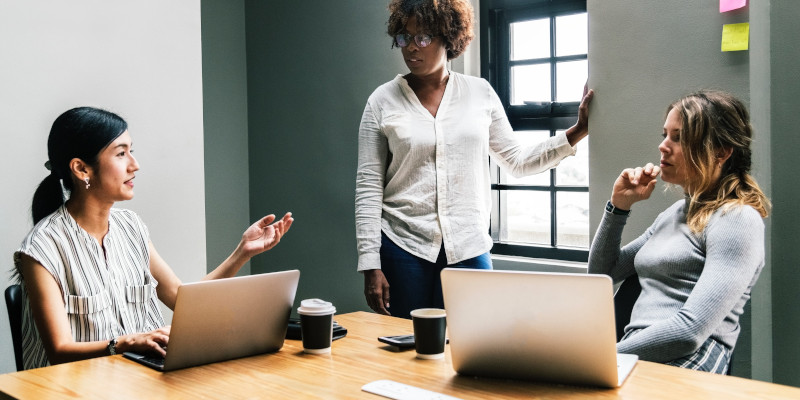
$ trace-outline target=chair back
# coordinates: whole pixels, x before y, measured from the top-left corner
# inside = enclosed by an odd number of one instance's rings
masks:
[[[12,284],[5,291],[5,298],[8,314],[15,357],[17,371],[23,371],[22,350],[22,291],[21,286],[17,284]]]
[[[632,309],[641,291],[641,287],[639,282],[638,275],[634,274],[624,280],[615,294],[614,299],[615,316],[617,339],[618,343],[624,334],[624,328],[629,324],[631,316]]]

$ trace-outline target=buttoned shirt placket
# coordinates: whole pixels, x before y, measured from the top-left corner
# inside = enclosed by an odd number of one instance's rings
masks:
[[[115,336],[130,333],[129,330],[135,326],[128,312],[127,302],[124,297],[127,293],[123,277],[119,276],[121,271],[117,267],[110,264],[108,259],[115,259],[115,257],[109,257],[109,252],[114,250],[112,244],[115,239],[112,233],[113,228],[109,225],[109,231],[103,240],[106,251],[101,250],[106,270],[107,276],[107,280],[109,287],[108,293],[117,310],[119,310],[118,315],[115,316],[118,323],[117,331],[115,332]],[[114,289],[110,289],[113,285]]]
[[[455,259],[453,234],[449,220],[448,209],[449,198],[447,189],[450,171],[446,150],[446,133],[442,127],[441,120],[437,117],[446,115],[447,110],[448,98],[450,93],[451,80],[448,81],[437,111],[437,116],[433,118],[434,122],[434,129],[436,137],[436,149],[435,153],[436,173],[437,207],[437,218],[439,222],[440,231],[442,235],[442,245],[444,248],[447,260],[451,260]]]

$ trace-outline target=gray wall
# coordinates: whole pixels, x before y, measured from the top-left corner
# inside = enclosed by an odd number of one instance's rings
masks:
[[[6,289],[12,264],[12,254],[30,228],[30,201],[35,188],[47,173],[43,165],[47,158],[46,142],[51,123],[63,110],[82,105],[98,106],[117,112],[128,121],[141,171],[136,173],[136,199],[117,205],[138,212],[149,226],[152,239],[161,254],[184,281],[200,278],[205,270],[205,239],[200,28],[200,6],[198,0],[108,2],[100,0],[30,0],[22,1],[0,0],[0,161],[7,174],[0,203],[0,249],[4,262],[0,264],[0,288]],[[0,309],[0,373],[15,371],[6,308],[4,304]]]
[[[756,145],[753,155],[754,160],[761,160],[759,169],[754,175],[767,195],[772,194],[772,170],[771,143],[771,75],[770,71],[772,62],[770,58],[772,44],[770,30],[771,15],[769,1],[750,4],[750,61],[751,121],[754,128]],[[775,218],[774,213],[765,221],[766,263],[766,268],[762,272],[756,287],[753,291],[750,306],[752,343],[751,376],[761,380],[773,380],[773,308],[772,261],[774,257],[770,247],[772,240],[773,222]]]
[[[293,211],[295,223],[280,245],[269,252],[251,261],[253,273],[295,268],[302,270],[297,299],[317,297],[333,301],[339,313],[366,309],[363,293],[363,277],[356,272],[357,253],[355,241],[354,200],[358,126],[367,97],[379,85],[406,71],[398,51],[392,51],[390,38],[385,33],[388,12],[384,1],[353,0],[329,2],[303,0],[290,2],[246,1],[249,118],[250,210],[252,219],[267,213]]]
[[[249,204],[249,183],[247,109],[247,71],[244,0],[201,0],[203,66],[203,102],[205,158],[206,244],[208,271],[212,270],[228,256],[238,243],[244,230],[250,225]],[[237,275],[246,275],[250,273],[250,266],[248,262]]]
[[[759,70],[758,75],[765,73],[769,76],[754,92],[768,95],[761,107],[767,107],[770,116],[772,181],[771,192],[773,207],[771,241],[772,279],[773,374],[774,382],[796,386],[800,386],[800,296],[800,275],[797,268],[800,252],[798,244],[798,227],[800,223],[800,212],[798,206],[800,192],[794,172],[800,141],[796,132],[800,124],[800,114],[797,110],[800,103],[797,95],[800,91],[800,45],[796,40],[800,35],[797,17],[800,13],[800,2],[793,0],[773,0],[757,5],[760,13],[769,10],[769,61],[768,70]]]

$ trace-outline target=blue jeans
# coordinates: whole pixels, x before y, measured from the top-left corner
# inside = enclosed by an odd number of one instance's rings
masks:
[[[476,269],[492,269],[491,259],[488,252],[471,259],[465,260],[452,265],[448,265],[443,247],[440,251],[437,261],[433,263],[413,255],[402,249],[382,234],[382,243],[380,251],[381,268],[390,286],[389,311],[392,315],[408,319],[412,310],[420,308],[444,308],[440,275],[441,270],[447,267],[469,268]]]

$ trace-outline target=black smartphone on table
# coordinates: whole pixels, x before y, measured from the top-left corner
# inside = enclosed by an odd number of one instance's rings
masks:
[[[414,336],[415,335],[411,334],[409,335],[405,335],[385,336],[379,337],[378,340],[383,343],[398,347],[398,348],[403,349],[414,348],[415,345]]]

